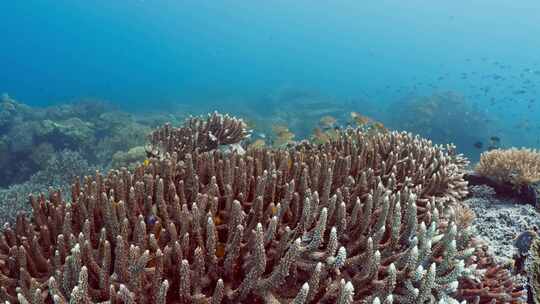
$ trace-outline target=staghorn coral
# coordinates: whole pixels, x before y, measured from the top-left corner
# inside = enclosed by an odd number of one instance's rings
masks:
[[[475,219],[476,216],[474,211],[464,204],[460,202],[460,203],[456,204],[454,208],[454,211],[456,215],[456,222],[458,229],[465,229],[469,227]]]
[[[367,174],[367,179],[372,180],[374,176],[381,176],[387,179],[394,175],[397,183],[391,186],[396,189],[401,189],[405,187],[414,188],[418,187],[419,205],[425,204],[434,196],[437,202],[454,203],[467,195],[467,184],[463,179],[464,170],[468,162],[462,155],[456,154],[454,146],[450,145],[444,147],[440,145],[434,145],[430,141],[406,132],[371,132],[350,128],[342,131],[328,143],[320,145],[316,149],[310,148],[305,151],[309,153],[319,153],[323,151],[337,158],[345,158],[350,157],[351,166],[356,174]],[[354,177],[361,182],[366,178],[362,176]],[[361,170],[357,168],[369,168],[374,172]],[[339,165],[347,167],[349,163],[345,162]],[[365,187],[373,187],[377,185],[372,184]]]
[[[75,177],[93,173],[98,167],[90,165],[77,151],[63,150],[52,155],[43,166],[45,168],[32,175],[29,180],[23,183],[11,185],[10,188],[0,189],[0,223],[10,222],[14,223],[18,212],[31,210],[31,206],[28,203],[28,193],[39,193],[45,191],[51,187],[68,190]]]
[[[21,214],[14,228],[6,226],[0,237],[0,300],[25,303],[83,303],[109,301],[113,303],[372,303],[396,303],[455,302],[451,297],[458,287],[457,280],[470,273],[464,262],[473,252],[465,246],[466,232],[457,230],[451,202],[465,194],[459,168],[447,153],[428,142],[405,133],[392,132],[367,138],[362,132],[349,130],[333,143],[299,150],[254,150],[245,155],[217,151],[187,154],[182,159],[175,153],[165,158],[155,158],[131,173],[125,169],[104,176],[98,173],[72,185],[72,203],[65,204],[60,193],[52,191],[48,196],[30,197],[33,213],[31,221]]]
[[[528,270],[528,295],[531,303],[538,304],[540,303],[540,238],[536,238],[533,242],[530,251],[529,265]]]
[[[472,256],[466,264],[475,265],[476,270],[474,276],[470,277],[462,277],[459,281],[460,286],[457,295],[461,300],[465,300],[469,303],[480,304],[493,304],[504,303],[515,304],[524,303],[522,298],[523,294],[523,290],[519,289],[513,281],[509,270],[505,269],[502,265],[495,262],[493,258],[488,252],[487,246],[477,243],[473,245],[475,248],[474,256]]]
[[[494,180],[499,183],[508,183],[513,184],[514,188],[519,189],[524,186],[540,181],[540,153],[536,150],[521,148],[522,149],[513,148],[509,149],[498,149],[482,153],[480,160],[475,169],[478,174]]]
[[[180,128],[172,127],[169,123],[158,129],[149,135],[150,143],[146,148],[148,156],[158,157],[162,157],[166,154],[176,152],[181,158],[186,154],[194,152],[197,149],[202,152],[209,151],[216,149],[222,145],[229,145],[236,144],[249,137],[250,131],[246,129],[246,125],[242,120],[232,116],[224,115],[215,112],[208,115],[206,119],[203,117],[189,117]]]

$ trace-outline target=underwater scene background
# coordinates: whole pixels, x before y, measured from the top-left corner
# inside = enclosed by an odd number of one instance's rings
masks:
[[[451,303],[540,304],[540,53],[540,2],[531,0],[411,1],[296,1],[30,0],[0,2],[0,228],[0,303],[333,303],[346,304]]]
[[[50,106],[84,98],[106,101],[125,111],[142,113],[167,111],[196,114],[216,110],[225,110],[252,120],[288,124],[297,137],[305,137],[316,125],[316,116],[332,115],[343,125],[353,111],[377,120],[392,129],[405,129],[426,136],[438,143],[454,142],[459,150],[474,159],[491,145],[491,137],[500,138],[499,146],[538,146],[538,82],[540,78],[540,24],[537,13],[540,7],[537,1],[448,1],[442,2],[410,1],[346,1],[332,2],[284,1],[255,2],[245,1],[54,1],[32,0],[28,1],[2,1],[0,8],[2,12],[1,32],[5,45],[0,51],[1,77],[0,88],[15,99],[32,106]],[[292,121],[286,114],[301,122]]]

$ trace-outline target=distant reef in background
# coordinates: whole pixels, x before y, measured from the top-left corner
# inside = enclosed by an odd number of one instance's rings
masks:
[[[122,161],[114,157],[115,153],[122,151],[128,151],[133,148],[144,144],[146,135],[152,126],[163,123],[157,117],[155,121],[147,117],[145,121],[138,120],[131,114],[117,110],[110,104],[96,100],[85,100],[73,103],[41,108],[28,106],[15,100],[7,94],[3,94],[0,100],[0,170],[2,174],[0,178],[0,186],[5,187],[10,185],[27,181],[38,172],[50,169],[58,159],[67,157],[77,164],[70,170],[62,170],[67,174],[73,176],[80,175],[82,167],[109,167],[112,163]]]

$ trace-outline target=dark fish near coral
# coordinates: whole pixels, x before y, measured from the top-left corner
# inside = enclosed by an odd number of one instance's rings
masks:
[[[531,246],[533,242],[538,236],[538,228],[533,226],[533,229],[530,229],[519,234],[514,241],[514,246],[517,250],[517,252],[514,256],[514,273],[518,273],[523,274],[525,270],[525,261],[529,255],[529,251]]]
[[[523,256],[527,255],[528,252],[533,241],[538,235],[537,230],[538,232],[538,227],[532,227],[534,228],[523,232],[517,236],[514,242],[514,245],[517,249],[519,254]]]
[[[490,141],[493,143],[500,143],[500,138],[497,136],[492,136],[491,138],[490,136]]]
[[[153,225],[157,222],[157,218],[153,215],[152,214],[148,216],[147,215],[146,221],[148,225]]]
[[[478,141],[474,143],[473,146],[478,149],[482,149],[483,147],[483,143],[480,141]]]

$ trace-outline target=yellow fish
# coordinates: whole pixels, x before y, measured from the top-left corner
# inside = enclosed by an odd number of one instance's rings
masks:
[[[362,115],[356,112],[351,112],[350,115],[353,121],[358,125],[365,125],[371,122],[372,121],[369,117],[365,116]]]

